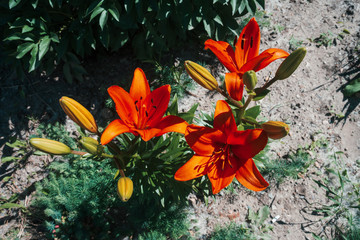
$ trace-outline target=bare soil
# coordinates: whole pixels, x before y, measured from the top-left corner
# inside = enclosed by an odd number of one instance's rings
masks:
[[[260,51],[274,47],[283,49],[290,52],[298,46],[306,46],[307,55],[300,67],[292,76],[271,86],[271,93],[259,103],[262,109],[261,117],[265,120],[287,121],[291,128],[290,135],[280,140],[271,142],[269,156],[273,159],[281,157],[295,151],[300,147],[305,147],[320,139],[328,143],[327,147],[308,152],[315,160],[306,173],[295,180],[286,180],[278,186],[276,180],[271,180],[268,190],[257,193],[251,192],[240,186],[235,186],[234,191],[223,191],[219,194],[209,198],[208,204],[192,195],[189,196],[190,206],[188,210],[194,223],[192,233],[196,238],[204,239],[217,227],[230,222],[243,223],[249,208],[255,211],[264,206],[270,206],[270,218],[265,221],[274,228],[268,233],[271,239],[313,239],[312,232],[334,239],[333,230],[334,226],[326,226],[320,217],[307,210],[316,203],[328,203],[324,192],[315,185],[314,180],[322,178],[324,168],[332,162],[331,157],[335,152],[342,151],[344,164],[350,168],[354,179],[359,179],[360,172],[354,161],[360,160],[360,94],[346,99],[340,89],[355,75],[350,68],[355,58],[355,48],[360,42],[360,13],[360,3],[356,0],[351,1],[321,0],[274,0],[266,2],[266,14],[259,19],[262,37]],[[151,80],[150,67],[135,61],[130,52],[109,54],[100,54],[85,61],[85,66],[89,74],[81,88],[66,84],[58,72],[51,77],[40,81],[28,76],[25,83],[13,81],[2,86],[0,106],[1,120],[0,157],[15,154],[5,144],[9,139],[5,136],[12,136],[26,140],[36,129],[39,122],[52,122],[60,119],[65,123],[70,132],[75,132],[74,126],[62,114],[57,102],[62,95],[73,97],[93,111],[96,118],[105,121],[99,125],[105,126],[105,122],[115,117],[112,112],[104,107],[107,87],[114,84],[126,87],[130,84],[134,67],[141,66]],[[1,182],[0,196],[7,199],[14,193],[20,194],[19,202],[27,207],[31,200],[34,184],[44,178],[47,174],[46,166],[53,160],[48,156],[31,156],[17,165],[5,163],[0,165],[0,181],[9,176],[11,180],[5,183]],[[37,226],[30,226],[21,211],[16,210],[0,211],[0,240],[16,229],[20,239],[40,239],[33,230]],[[179,105],[182,110],[188,110],[195,103],[200,103],[199,110],[209,113],[214,111],[214,103],[222,97],[197,86],[189,95],[181,99]],[[259,86],[274,73],[280,60],[261,71],[259,77]],[[215,58],[209,67],[216,77],[224,74],[225,70]],[[214,59],[212,53],[200,49],[198,53]],[[180,62],[192,58],[185,53],[181,53]],[[11,78],[5,69],[1,74],[1,79]],[[22,98],[19,94],[21,86],[25,86],[24,94],[28,97]],[[326,34],[327,38],[320,40],[321,34]]]

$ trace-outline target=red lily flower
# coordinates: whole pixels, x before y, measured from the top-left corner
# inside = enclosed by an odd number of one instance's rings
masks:
[[[209,38],[205,43],[205,49],[210,49],[217,57],[220,61],[230,72],[225,75],[225,82],[227,90],[231,97],[238,101],[242,99],[244,85],[242,79],[242,75],[247,71],[251,70],[258,71],[264,68],[276,59],[285,58],[289,55],[286,51],[275,48],[271,48],[264,51],[259,55],[260,37],[260,30],[255,18],[252,18],[242,31],[235,45],[235,53],[231,46],[227,43],[222,41],[215,41]]]
[[[170,98],[170,94],[171,88],[169,84],[158,88],[151,92],[148,82],[144,73],[140,68],[137,68],[134,73],[133,81],[129,93],[119,86],[111,86],[108,90],[109,95],[114,101],[116,106],[116,110],[121,119],[117,119],[111,122],[104,131],[101,137],[101,143],[104,145],[110,142],[115,137],[126,132],[130,132],[136,135],[140,135],[143,140],[147,141],[156,136],[160,136],[168,132],[178,132],[184,134],[186,128],[188,124],[186,121],[179,117],[170,115],[165,117],[163,117],[167,109]]]
[[[213,195],[217,193],[231,183],[234,177],[245,187],[254,191],[260,191],[265,189],[269,185],[259,172],[252,158],[257,154],[266,146],[268,138],[265,132],[261,129],[255,129],[243,131],[238,131],[231,109],[225,101],[219,100],[216,106],[213,128],[198,126],[192,124],[187,127],[185,134],[185,138],[190,147],[195,151],[195,155],[175,173],[175,179],[181,181],[187,181],[207,174],[212,184]]]

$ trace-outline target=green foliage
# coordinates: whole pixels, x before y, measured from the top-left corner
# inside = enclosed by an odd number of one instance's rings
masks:
[[[327,201],[325,204],[317,203],[312,204],[307,211],[323,216],[324,222],[322,232],[319,234],[323,233],[328,226],[335,228],[336,235],[338,235],[340,239],[357,239],[354,238],[359,231],[360,225],[360,185],[358,181],[353,179],[354,177],[351,173],[345,166],[341,159],[342,152],[338,152],[333,155],[333,162],[326,168],[325,175],[319,180],[314,180],[318,187],[324,189],[326,193]],[[347,224],[343,225],[345,219]],[[360,167],[358,163],[357,169]]]
[[[236,225],[235,223],[231,222],[230,224],[225,227],[221,228],[217,228],[211,235],[209,238],[211,240],[227,240],[240,239],[238,240],[245,239],[254,239],[253,237],[249,235],[248,230],[248,229],[241,225]]]
[[[338,34],[334,34],[333,32],[329,31],[326,33],[321,33],[320,36],[310,40],[315,43],[317,47],[323,46],[325,47],[329,47],[333,45],[336,45],[338,39],[340,42],[344,37],[344,32],[345,34],[349,34],[349,33],[345,28],[342,33]]]
[[[271,160],[266,157],[266,150],[256,156],[255,159],[263,164],[264,170],[263,168],[262,173],[270,176],[270,178],[275,179],[278,185],[282,182],[288,177],[295,179],[299,179],[299,174],[302,174],[306,172],[310,165],[314,163],[315,159],[312,158],[306,150],[302,149],[298,149],[296,152],[288,155],[283,159],[277,159]]]
[[[0,23],[2,43],[0,53],[8,58],[4,61],[15,68],[20,77],[24,71],[32,72],[38,69],[50,74],[56,65],[62,63],[65,77],[71,83],[74,78],[81,81],[85,72],[81,66],[78,57],[83,58],[95,50],[103,48],[115,52],[126,44],[131,45],[138,58],[143,59],[153,58],[175,46],[180,42],[185,42],[190,38],[197,38],[202,34],[207,34],[210,38],[223,39],[225,35],[230,33],[237,34],[238,24],[235,18],[247,14],[245,13],[255,14],[258,5],[264,8],[265,0],[243,0],[239,1],[221,0],[213,0],[212,4],[205,0],[194,1],[190,0],[178,1],[169,0],[161,1],[150,0],[122,1],[98,0],[86,1],[72,1],[38,0],[34,1],[16,0],[9,0],[8,2],[4,1],[0,4],[0,12],[2,16]]]
[[[170,67],[166,65],[161,65],[157,63],[156,65],[155,63],[155,72],[159,77],[158,81],[156,81],[156,84],[160,86],[167,84],[168,84],[172,87],[171,92],[172,96],[176,95],[180,97],[180,98],[183,97],[187,90],[192,89],[193,89],[194,85],[194,81],[189,77],[185,70],[183,65],[182,64],[178,66],[172,66]]]
[[[247,226],[243,225],[238,225],[233,222],[224,227],[220,228],[216,228],[209,238],[209,239],[214,240],[222,239],[226,240],[239,239],[249,239],[253,240],[260,239],[272,239],[266,233],[272,230],[272,226],[265,223],[265,221],[270,215],[270,211],[268,206],[264,206],[256,212],[249,208],[247,218]]]
[[[303,40],[301,40],[297,39],[292,36],[290,40],[289,41],[289,49],[293,51],[303,46]]]

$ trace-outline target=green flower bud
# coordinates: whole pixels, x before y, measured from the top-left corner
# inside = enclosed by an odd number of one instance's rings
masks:
[[[80,143],[85,150],[91,154],[95,155],[99,155],[99,150],[102,150],[98,148],[101,147],[101,146],[98,141],[90,137],[83,137],[80,141]]]
[[[60,142],[48,139],[42,138],[31,138],[30,141],[31,146],[43,152],[56,155],[66,155],[71,153],[72,151],[68,146]]]
[[[279,67],[275,75],[275,79],[278,80],[282,80],[287,78],[293,74],[293,73],[298,67],[304,58],[306,54],[307,50],[303,47],[292,52],[282,63]]]
[[[246,72],[245,72],[242,78],[243,78],[243,81],[248,90],[252,90],[254,89],[256,85],[258,80],[257,81],[257,77],[255,71],[251,70]]]

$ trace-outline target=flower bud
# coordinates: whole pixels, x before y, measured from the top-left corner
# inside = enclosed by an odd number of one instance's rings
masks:
[[[102,146],[100,145],[98,141],[90,137],[83,137],[80,141],[80,143],[87,152],[91,154],[96,155],[101,154],[102,150]]]
[[[67,115],[76,123],[82,128],[83,128],[93,133],[97,133],[98,130],[97,125],[94,118],[90,112],[84,107],[79,103],[73,99],[63,96],[59,101],[62,108]]]
[[[266,132],[269,138],[274,139],[279,139],[284,137],[288,134],[290,129],[288,125],[285,123],[278,121],[269,121],[265,123],[264,123],[261,125],[262,129]]]
[[[185,68],[190,77],[203,87],[209,90],[215,90],[218,88],[218,84],[216,80],[207,69],[198,64],[191,61],[185,61]]]
[[[306,49],[303,47],[292,52],[282,63],[279,67],[275,75],[275,79],[280,80],[282,80],[288,78],[298,67],[304,58],[306,54]]]
[[[251,70],[246,72],[243,75],[243,81],[248,90],[252,90],[254,89],[256,85],[258,80],[257,81],[257,77],[255,71]]]
[[[133,183],[131,179],[127,177],[122,177],[118,180],[117,187],[117,191],[119,196],[123,202],[127,202],[130,198],[133,192]]]
[[[72,151],[68,146],[60,142],[48,139],[42,138],[33,138],[31,139],[30,140],[30,144],[35,148],[43,152],[56,155],[63,155],[70,154]]]

